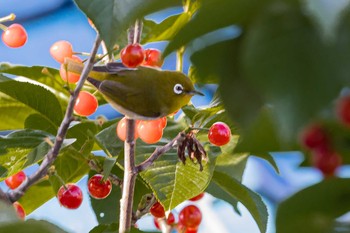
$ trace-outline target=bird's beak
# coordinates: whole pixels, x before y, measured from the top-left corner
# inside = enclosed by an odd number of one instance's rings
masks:
[[[192,91],[188,91],[187,94],[192,95],[197,95],[204,96],[204,94],[203,93],[196,90],[190,90]]]

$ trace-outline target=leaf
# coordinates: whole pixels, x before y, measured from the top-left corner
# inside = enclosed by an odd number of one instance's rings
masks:
[[[216,185],[211,188],[220,188],[220,191],[225,192],[233,197],[244,205],[249,211],[253,217],[259,228],[262,233],[266,232],[267,223],[268,219],[268,214],[267,209],[265,205],[260,196],[243,185],[235,179],[231,177],[224,173],[218,171],[214,171],[212,182]]]
[[[45,131],[50,133],[54,135],[57,133],[57,125],[52,122],[40,114],[35,113],[30,115],[24,120],[22,122],[24,121],[24,128],[31,129],[35,129]]]
[[[74,183],[81,179],[85,175],[87,174],[90,169],[87,162],[82,154],[72,148],[68,148],[61,153],[60,153],[54,163],[55,169],[58,175],[62,178],[65,183]],[[54,176],[50,176],[50,181],[55,194],[58,190],[62,186],[61,182]]]
[[[38,208],[55,196],[55,194],[49,181],[47,180],[43,180],[33,185],[27,190],[26,191],[26,195],[23,195],[19,201],[25,210],[25,211],[27,215],[34,211],[34,210]]]
[[[23,122],[24,122],[28,115],[29,114],[33,113],[34,111],[24,104],[19,102],[8,96],[2,93],[0,93],[0,119],[2,119],[0,122],[0,130],[7,130],[22,129],[24,126]]]
[[[146,2],[142,0],[136,0],[131,2],[127,0],[107,0],[103,1],[95,0],[74,0],[77,5],[95,25],[102,39],[106,44],[109,53],[111,53],[115,44],[116,44],[120,35],[128,29],[128,27],[135,23],[136,19],[141,19],[146,15],[160,10],[175,6],[181,6],[181,1],[177,0],[170,0],[166,1],[158,0],[150,0]]]
[[[102,149],[109,155],[112,156],[117,156],[123,148],[124,146],[123,142],[117,137],[116,130],[117,123],[106,128],[100,132],[95,136],[96,140],[101,148]]]
[[[189,13],[184,13],[170,16],[160,23],[155,25],[150,32],[146,34],[146,36],[142,39],[142,43],[146,43],[160,41],[169,41],[173,39],[173,38],[177,33],[191,18],[191,14],[188,12]]]
[[[113,223],[111,224],[101,224],[93,228],[89,233],[118,233],[119,225],[118,223]],[[141,231],[133,227],[132,227],[129,233],[141,233],[145,231]],[[149,233],[156,233],[154,232],[146,231]]]
[[[72,138],[76,139],[75,143],[72,145],[76,150],[80,152],[86,157],[90,154],[95,142],[94,135],[97,133],[98,129],[97,125],[92,121],[88,121],[80,123],[74,125],[68,129],[67,134],[67,138]]]
[[[40,220],[29,219],[25,221],[14,222],[16,223],[11,222],[6,224],[1,224],[0,227],[0,231],[3,232],[18,232],[35,233],[39,233],[37,232],[44,233],[65,233],[67,232],[63,230],[57,226],[50,223],[46,221]]]
[[[63,118],[62,111],[61,107],[57,99],[51,92],[44,88],[40,86],[33,84],[24,82],[12,81],[8,81],[6,82],[0,82],[0,92],[1,92],[7,95],[24,104],[39,113],[54,125],[59,126]]]
[[[350,200],[347,198],[350,194],[350,179],[334,178],[324,180],[321,182],[306,188],[295,194],[280,204],[277,210],[276,227],[277,232],[289,233],[293,232],[308,233],[322,233],[331,232],[337,218],[347,213],[350,207]]]
[[[9,205],[3,201],[0,201],[0,226],[5,223],[12,222],[19,222],[20,220],[13,206]]]
[[[257,0],[248,0],[244,1],[234,0],[218,0],[214,1],[208,0],[203,0],[201,6],[191,21],[184,26],[168,45],[163,55],[166,56],[171,52],[187,44],[191,41],[217,29],[226,27],[232,25],[246,26],[251,21],[252,21],[259,10],[266,5],[269,0],[265,1]],[[218,34],[216,38],[221,37]]]
[[[51,88],[56,91],[56,94],[64,94],[67,99],[70,94],[64,87],[67,84],[62,79],[59,74],[59,70],[47,67],[41,66],[27,66],[15,65],[8,63],[0,63],[0,73],[5,73],[20,76],[22,76],[41,83]]]

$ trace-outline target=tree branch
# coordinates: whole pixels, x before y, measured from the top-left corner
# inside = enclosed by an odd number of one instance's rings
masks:
[[[94,59],[101,41],[98,34],[92,49],[91,54],[82,72],[81,77],[75,89],[70,98],[64,118],[59,128],[57,133],[55,142],[52,149],[46,154],[43,161],[40,166],[38,170],[30,176],[16,189],[6,194],[11,202],[17,201],[20,197],[24,195],[25,191],[32,185],[38,181],[46,175],[47,175],[48,169],[53,163],[57,157],[61,148],[62,144],[67,132],[69,126],[72,120],[73,110],[75,103],[79,93],[83,86],[94,64]]]
[[[138,173],[147,169],[148,167],[152,165],[154,161],[160,157],[162,155],[170,150],[176,146],[181,144],[185,139],[186,138],[186,134],[184,132],[180,132],[177,136],[165,145],[161,147],[156,148],[156,150],[152,153],[150,157],[140,164],[136,166],[136,170]]]

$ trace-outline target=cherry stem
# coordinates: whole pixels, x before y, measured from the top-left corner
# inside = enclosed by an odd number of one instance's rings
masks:
[[[177,57],[176,64],[176,70],[182,72],[183,72],[183,57],[185,49],[185,48],[183,45],[182,47],[178,49],[176,53]]]
[[[11,21],[15,20],[16,16],[16,15],[12,13],[4,17],[0,18],[0,23],[7,22],[7,21]]]
[[[189,127],[190,130],[195,130],[204,131],[208,131],[211,129],[207,128],[195,127]]]
[[[14,202],[24,195],[25,191],[42,178],[47,175],[50,167],[56,159],[59,153],[61,148],[68,129],[70,125],[72,119],[73,111],[74,106],[79,93],[83,86],[94,64],[97,51],[101,41],[98,34],[91,52],[91,56],[89,57],[88,61],[85,65],[81,75],[81,78],[77,84],[72,96],[70,97],[64,118],[58,130],[54,144],[52,148],[45,156],[38,170],[28,177],[18,188],[7,193],[8,199],[12,202]]]
[[[9,28],[5,26],[6,25],[0,24],[0,28],[1,30],[5,31]]]
[[[58,175],[57,171],[54,171],[52,175],[53,175],[58,179],[60,183],[64,188],[66,191],[68,189],[65,182],[62,178],[62,177]]]

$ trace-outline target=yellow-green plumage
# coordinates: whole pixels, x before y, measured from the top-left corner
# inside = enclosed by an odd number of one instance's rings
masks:
[[[106,66],[96,66],[89,74],[88,81],[94,85],[103,95],[108,102],[117,110],[130,118],[137,119],[153,119],[169,115],[188,103],[194,94],[202,94],[195,90],[191,81],[187,76],[180,72],[172,71],[164,71],[147,67],[140,67],[133,69],[123,67],[118,63],[112,63]],[[67,70],[74,73],[81,73],[83,65],[67,58],[66,62]]]

